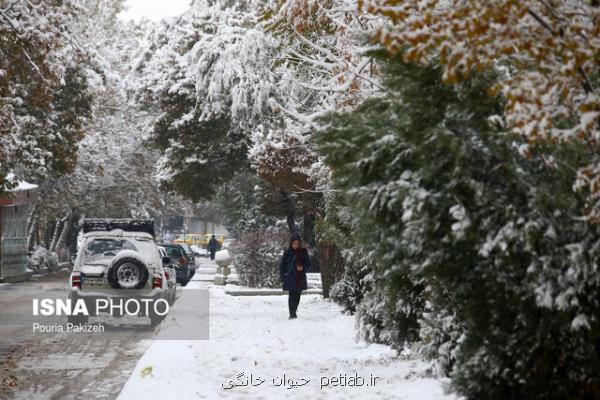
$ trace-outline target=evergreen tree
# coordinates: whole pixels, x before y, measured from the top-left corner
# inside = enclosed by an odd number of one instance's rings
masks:
[[[436,358],[452,377],[456,390],[471,399],[568,399],[597,398],[600,381],[600,275],[597,270],[600,230],[582,221],[584,199],[571,191],[576,168],[595,160],[594,150],[575,144],[546,148],[523,159],[515,150],[510,136],[492,131],[487,119],[501,110],[502,103],[485,92],[496,77],[486,74],[475,75],[457,86],[444,85],[440,68],[408,65],[398,55],[387,62],[386,96],[369,100],[351,112],[335,114],[323,120],[324,129],[319,138],[319,148],[333,172],[335,185],[351,198],[351,206],[367,230],[357,234],[356,242],[374,255],[372,286],[357,307],[359,323],[365,338],[403,347],[406,342],[420,343],[422,354]]]
[[[214,198],[213,203],[218,210],[223,223],[231,234],[236,238],[247,231],[262,227],[273,226],[276,221],[272,218],[267,217],[261,210],[261,198],[260,187],[261,181],[257,176],[247,171],[241,171],[234,176],[232,180],[218,189]]]

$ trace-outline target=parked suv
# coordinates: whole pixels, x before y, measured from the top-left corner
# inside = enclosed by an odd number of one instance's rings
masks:
[[[154,233],[154,220],[145,220],[85,219],[83,230],[83,242],[75,260],[73,270],[70,277],[70,288],[69,297],[73,305],[80,299],[84,300],[90,315],[96,315],[104,310],[96,310],[96,300],[101,299],[108,301],[134,299],[141,300],[149,305],[147,314],[142,307],[139,316],[149,316],[152,327],[161,322],[164,317],[155,312],[155,303],[161,298],[171,303],[172,297],[167,276],[163,267],[163,262],[168,263],[168,259],[163,259],[153,239]],[[80,315],[69,316],[70,323],[85,323],[89,317]],[[121,316],[113,310],[112,316]]]

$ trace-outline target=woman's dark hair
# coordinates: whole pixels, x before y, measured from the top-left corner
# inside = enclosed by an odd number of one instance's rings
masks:
[[[302,245],[302,241],[300,235],[298,234],[292,234],[290,237],[289,243],[289,247],[292,248],[292,245],[293,241],[299,241],[300,245]]]

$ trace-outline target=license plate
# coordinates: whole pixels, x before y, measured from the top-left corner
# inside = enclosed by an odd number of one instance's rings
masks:
[[[108,282],[106,278],[85,277],[84,277],[82,277],[81,280],[82,284],[99,285],[103,284],[107,284]]]

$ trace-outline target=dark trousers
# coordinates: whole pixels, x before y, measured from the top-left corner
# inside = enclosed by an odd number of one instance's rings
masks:
[[[216,251],[212,251],[211,249],[210,254],[210,259],[213,260],[215,259],[215,255]]]
[[[300,300],[301,295],[301,291],[289,291],[288,303],[290,315],[290,317],[296,318],[296,313]]]

